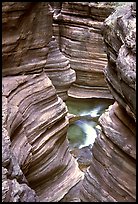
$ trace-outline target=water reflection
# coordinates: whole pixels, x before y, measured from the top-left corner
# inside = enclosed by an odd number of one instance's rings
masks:
[[[113,104],[114,101],[109,99],[87,99],[83,100],[77,99],[70,99],[66,102],[68,109],[69,113],[82,116],[80,117],[82,118],[78,120],[71,124],[68,130],[67,135],[68,139],[70,143],[70,147],[73,148],[81,148],[87,146],[92,146],[97,136],[97,132],[98,132],[100,128],[98,124],[98,119],[103,112],[109,107],[109,105]]]

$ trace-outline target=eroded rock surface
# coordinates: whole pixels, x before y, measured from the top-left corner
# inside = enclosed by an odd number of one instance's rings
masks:
[[[27,75],[21,76],[3,77],[3,95],[6,102],[2,104],[7,108],[5,119],[6,129],[11,141],[10,150],[15,157],[20,170],[21,168],[25,176],[30,187],[33,188],[41,201],[57,201],[61,199],[68,190],[80,180],[83,175],[80,171],[77,163],[68,151],[68,142],[66,138],[66,134],[68,126],[68,120],[66,117],[67,109],[61,98],[57,97],[55,88],[53,86],[49,78],[44,74]],[[4,160],[8,161],[8,156],[5,149],[5,143],[4,145]],[[11,169],[11,174],[15,173]],[[15,162],[14,158],[12,162]]]
[[[108,64],[105,71],[105,75],[110,89],[116,101],[100,118],[99,120],[102,130],[98,135],[92,148],[93,157],[92,158],[92,164],[86,173],[80,189],[80,197],[81,201],[86,202],[136,202],[136,125],[135,121],[136,87],[135,89],[136,81],[136,60],[135,43],[136,37],[135,6],[132,2],[117,9],[115,13],[114,13],[105,20],[103,28],[103,34],[105,42],[107,48]]]
[[[16,157],[11,148],[12,144],[10,139],[10,135],[8,131],[7,125],[8,113],[9,113],[8,106],[8,100],[5,94],[3,92],[2,101],[2,202],[39,202],[39,199],[34,190],[30,188],[28,182],[25,177],[21,168],[18,161],[22,159],[23,158]],[[21,140],[22,144],[24,141],[24,147],[25,148],[22,148],[22,152],[24,149],[25,153],[25,157],[26,155],[27,157],[30,152],[30,145],[25,147],[25,138]],[[18,148],[23,147],[19,143],[18,147],[16,151],[21,151]]]
[[[3,169],[2,198],[2,202],[51,202],[58,201],[75,185],[83,178],[83,173],[79,170],[78,165],[68,149],[68,142],[66,136],[68,126],[67,107],[59,95],[65,100],[67,97],[67,92],[69,87],[75,78],[75,72],[70,69],[69,61],[59,50],[53,37],[52,26],[52,15],[47,2],[28,3],[26,2],[2,2],[2,23],[3,27],[2,38],[2,53],[3,63],[2,72],[3,76],[2,81],[2,110],[3,116],[2,153],[3,157],[2,164]],[[51,80],[56,81],[56,83],[52,82]],[[46,73],[50,76],[48,77]]]
[[[136,19],[135,15],[133,11],[135,11],[133,7],[130,2],[130,5],[124,7],[123,6],[121,10],[117,11],[106,19],[104,27],[103,34],[107,48],[108,65],[105,71],[106,79],[107,81],[112,94],[116,100],[117,101],[128,111],[128,109],[131,114],[131,111],[133,116],[135,119],[136,109]]]
[[[107,58],[104,50],[104,46],[103,39],[101,33],[101,29],[103,22],[108,15],[114,10],[114,6],[110,4],[106,3],[86,2],[61,2],[59,5],[59,2],[52,3],[54,11],[54,16],[53,14],[54,22],[53,26],[54,30],[54,33],[59,43],[60,49],[66,56],[70,60],[71,68],[75,70],[76,74],[76,80],[71,87],[68,92],[70,96],[78,98],[113,98],[109,91],[106,82],[105,82],[103,70],[107,62]]]
[[[62,202],[66,201],[71,202],[116,202],[121,201],[126,202],[136,202],[136,136],[135,132],[136,110],[136,50],[135,41],[136,35],[135,18],[136,12],[135,5],[131,2],[119,9],[105,20],[106,17],[113,11],[113,7],[105,2],[101,3],[89,2],[68,2],[58,3],[54,13],[47,2],[27,3],[29,2],[2,2],[2,9],[2,51],[3,63],[2,72],[3,76],[2,81],[2,202]],[[86,151],[82,152],[77,152],[78,158],[78,163],[69,152],[69,145],[66,137],[69,124],[69,119],[67,113],[67,108],[63,100],[66,100],[68,89],[75,79],[75,73],[73,69],[76,71],[77,80],[70,89],[69,94],[78,97],[89,97],[110,98],[112,94],[116,101],[99,119],[102,130],[98,135],[93,146],[89,151],[89,155],[85,155]],[[106,69],[104,68],[107,62],[105,53],[103,49],[101,31],[105,42],[108,61]],[[52,14],[54,18],[54,32],[57,36],[53,37],[52,24]],[[79,163],[84,172],[80,171],[78,164]],[[103,79],[105,74],[108,85]],[[104,26],[102,27],[104,19],[105,21]],[[86,171],[86,166],[91,166],[89,167]]]
[[[56,87],[57,93],[63,100],[66,100],[68,98],[68,94],[67,92],[71,85],[76,79],[76,75],[74,70],[70,68],[70,64],[69,60],[65,57],[60,50],[58,45],[54,36],[53,36],[49,44],[48,43],[49,50],[47,58],[47,62],[45,66],[44,65],[44,70],[49,77],[52,81],[53,85]]]
[[[3,76],[26,74],[40,73],[44,70],[48,75],[53,82],[56,88],[57,92],[62,98],[62,99],[66,101],[68,88],[70,87],[71,83],[75,81],[76,77],[74,70],[71,69],[68,59],[61,53],[56,43],[53,39],[52,18],[52,13],[48,3],[42,2],[28,3],[30,2],[2,2],[2,42],[3,64],[3,68],[2,72]]]

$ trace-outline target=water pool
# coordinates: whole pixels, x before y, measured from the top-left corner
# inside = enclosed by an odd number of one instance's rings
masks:
[[[66,102],[66,104],[68,108],[68,112],[75,115],[80,116],[80,118],[72,123],[70,125],[67,132],[67,137],[69,141],[69,144],[70,148],[79,148],[79,149],[86,146],[92,146],[97,136],[98,129],[100,129],[100,127],[98,124],[98,119],[103,112],[112,104],[114,103],[114,100],[110,99],[80,99],[70,98],[70,96]]]

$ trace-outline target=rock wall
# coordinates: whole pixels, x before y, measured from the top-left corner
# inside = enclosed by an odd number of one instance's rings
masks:
[[[7,103],[8,105],[8,100],[5,94],[3,92],[2,99],[2,202],[39,202],[39,199],[34,190],[30,188],[27,180],[20,166],[18,161],[22,162],[24,159],[22,154],[21,158],[15,156],[18,156],[13,153],[13,152],[11,148],[11,142],[10,135],[7,128],[7,121],[9,109]],[[19,148],[25,147],[21,150],[17,148],[16,151],[25,151],[25,153],[24,157],[30,155],[31,155],[31,149],[29,144],[27,140],[25,136],[20,142],[19,144]]]
[[[41,73],[43,71],[48,74],[50,78],[55,86],[58,94],[62,97],[63,101],[67,99],[67,91],[71,84],[75,81],[76,77],[74,70],[70,69],[70,65],[68,59],[60,52],[53,35],[52,22],[52,13],[49,7],[49,4],[44,2],[39,3],[39,2],[34,3],[24,2],[3,2],[2,7],[2,41],[3,67],[2,72],[3,76],[15,75],[26,74]]]
[[[55,35],[60,47],[60,49],[70,61],[71,68],[75,70],[76,74],[76,81],[72,85],[68,92],[70,96],[78,98],[112,98],[112,95],[111,95],[104,78],[104,68],[107,62],[107,58],[104,50],[104,46],[103,39],[101,34],[101,30],[103,22],[108,15],[114,10],[114,6],[110,3],[105,2],[101,3],[91,2],[57,2],[53,3],[52,1],[51,5],[53,8],[53,23],[54,35]]]
[[[79,170],[77,162],[69,152],[68,147],[68,142],[66,137],[67,129],[69,124],[67,116],[67,108],[61,97],[66,100],[68,89],[75,77],[75,72],[70,68],[68,59],[60,52],[52,33],[52,15],[47,2],[30,3],[24,2],[2,2],[2,23],[3,27],[2,38],[2,72],[3,76],[2,81],[2,114],[3,118],[2,151],[2,171],[3,175],[2,186],[2,202],[40,202],[44,201],[49,202],[59,201],[69,190],[73,186],[83,178],[83,173]]]
[[[136,57],[136,13],[135,2],[134,4],[130,2],[117,10],[105,20],[103,28],[103,36],[107,49],[108,63],[105,71],[105,75],[112,94],[116,101],[100,118],[99,122],[102,128],[101,132],[96,139],[92,149],[93,157],[91,166],[87,171],[81,186],[80,197],[81,201],[86,202],[136,202],[136,114],[135,110],[136,106]]]
[[[136,201],[136,115],[136,47],[135,43],[136,37],[136,11],[135,4],[130,2],[105,19],[114,9],[114,6],[105,2],[101,3],[87,2],[51,2],[52,9],[47,2],[27,3],[29,2],[2,2],[2,9],[2,120],[2,202],[62,202],[67,201],[88,202],[116,202],[121,201],[125,202]],[[68,94],[75,97],[84,97],[111,98],[113,94],[113,98],[117,101],[100,117],[99,122],[102,130],[98,135],[92,148],[92,158],[90,167],[84,172],[80,171],[78,164],[69,151],[68,141],[66,137],[69,124],[69,119],[67,113],[67,108],[63,100],[67,99]],[[108,62],[107,62],[102,43],[104,38]],[[52,14],[54,19],[54,24],[52,29]],[[71,88],[70,87],[73,82],[75,82]],[[104,82],[104,73],[106,78]],[[107,63],[106,69],[104,68]]]

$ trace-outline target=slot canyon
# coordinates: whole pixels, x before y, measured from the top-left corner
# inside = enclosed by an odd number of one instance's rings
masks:
[[[136,2],[2,2],[2,202],[136,202]]]

